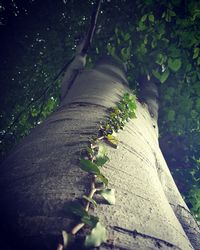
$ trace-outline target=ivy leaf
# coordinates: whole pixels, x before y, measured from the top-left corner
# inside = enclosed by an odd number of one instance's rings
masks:
[[[122,48],[121,50],[121,54],[124,61],[125,59],[125,61],[129,59],[130,57],[130,47],[126,48]]]
[[[131,37],[129,33],[126,33],[124,36],[124,40],[126,41],[130,39],[130,37]]]
[[[105,155],[101,157],[97,157],[95,161],[95,164],[98,166],[102,166],[109,160],[108,156]]]
[[[85,210],[83,206],[78,202],[76,201],[71,201],[73,202],[68,202],[70,203],[66,204],[64,209],[66,213],[69,218],[73,218],[74,216],[80,218],[84,216],[87,216],[88,214]]]
[[[130,98],[130,94],[129,93],[125,93],[123,97],[123,100],[126,102],[128,102]]]
[[[156,63],[160,65],[161,65],[165,63],[167,59],[167,56],[161,53],[159,53],[156,57]]]
[[[112,134],[113,135],[109,134],[106,136],[106,138],[111,145],[115,148],[117,148],[119,142],[117,138]]]
[[[152,74],[159,80],[161,79],[161,74],[156,70],[152,70]]]
[[[148,15],[148,18],[150,22],[154,22],[155,20],[154,16],[155,15],[152,14]]]
[[[169,70],[165,70],[165,72],[161,75],[160,82],[163,83],[166,81],[169,75]]]
[[[92,215],[88,215],[90,214],[83,216],[81,219],[82,222],[92,227],[93,229],[99,221],[99,218]]]
[[[99,169],[97,165],[91,161],[83,158],[82,157],[80,161],[81,167],[81,169],[89,173],[96,174],[94,175],[99,175],[101,174]]]
[[[106,187],[108,184],[108,179],[102,174],[100,174],[96,176],[105,184]]]
[[[195,48],[194,49],[193,59],[197,58],[199,54],[200,50],[200,48],[197,47]]]
[[[191,71],[192,67],[192,65],[191,64],[187,64],[186,68],[186,72],[187,72]]]
[[[106,229],[99,221],[96,225],[91,231],[90,235],[87,235],[86,238],[84,242],[84,246],[88,248],[93,247],[98,247],[104,242],[106,242],[107,238],[107,234]]]
[[[114,205],[116,201],[115,198],[115,189],[105,189],[101,191],[100,192],[100,193],[103,197],[109,204]]]
[[[107,155],[107,151],[105,146],[102,144],[98,144],[98,150],[97,157],[102,157],[106,155]]]
[[[162,83],[164,83],[167,79],[169,75],[169,70],[165,70],[165,72],[161,74],[157,71],[156,70],[152,70],[152,74]]]
[[[128,103],[128,108],[132,111],[134,111],[136,108],[136,103],[135,102],[132,102]]]
[[[146,18],[147,18],[147,14],[146,14],[142,16],[141,21],[141,22],[145,22]]]
[[[126,105],[124,103],[120,102],[119,101],[118,106],[119,110],[122,112],[124,112],[126,109]]]
[[[169,58],[168,61],[168,65],[171,70],[175,72],[176,72],[181,68],[181,64],[182,64],[180,59],[175,59]]]
[[[136,118],[136,116],[135,112],[131,112],[130,111],[129,116],[131,119]]]
[[[96,207],[97,205],[96,201],[93,199],[87,196],[83,195],[83,198],[91,203]]]

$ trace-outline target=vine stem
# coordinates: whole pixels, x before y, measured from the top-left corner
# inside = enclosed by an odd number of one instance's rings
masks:
[[[97,190],[95,186],[95,181],[96,177],[94,177],[92,183],[91,182],[91,187],[90,192],[88,196],[89,198],[93,198],[94,195]],[[71,234],[74,235],[85,226],[85,223],[81,222],[82,223],[78,223],[71,231]],[[86,202],[85,211],[88,212],[90,206],[90,202],[88,200],[87,204]]]
[[[102,140],[106,137],[104,136],[100,137],[98,137],[98,140]]]
[[[88,196],[90,198],[92,198],[97,190],[95,186],[95,182],[93,181],[91,184],[91,188],[90,192]],[[87,202],[85,209],[85,211],[88,211],[89,209],[90,202]]]
[[[79,223],[71,230],[71,234],[74,235],[81,229],[84,227],[85,223]]]

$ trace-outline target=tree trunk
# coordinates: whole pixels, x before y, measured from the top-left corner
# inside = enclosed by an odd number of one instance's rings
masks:
[[[2,230],[8,246],[12,241],[10,249],[31,249],[55,249],[62,230],[70,231],[72,221],[65,216],[65,204],[70,201],[81,197],[88,192],[90,176],[79,167],[80,152],[88,145],[89,138],[98,133],[99,122],[106,119],[108,108],[115,106],[123,94],[130,91],[121,65],[112,59],[106,58],[90,70],[85,70],[79,74],[59,108],[42,124],[33,129],[30,135],[25,138],[5,161],[1,167],[0,181],[1,185],[1,199],[3,206],[1,206]],[[197,224],[193,218],[179,193],[166,164],[159,147],[158,140],[158,129],[156,119],[152,118],[146,106],[137,102],[137,118],[127,123],[123,131],[119,132],[118,137],[120,142],[118,150],[107,146],[110,160],[102,170],[105,175],[109,180],[109,187],[116,190],[116,205],[99,204],[93,213],[99,216],[108,230],[108,242],[102,245],[99,249],[140,249],[144,250],[151,249],[200,249],[200,232]]]

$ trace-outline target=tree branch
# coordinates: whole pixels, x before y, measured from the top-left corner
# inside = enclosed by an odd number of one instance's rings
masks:
[[[81,52],[84,54],[86,54],[88,50],[91,45],[94,34],[96,27],[98,16],[99,14],[102,1],[103,0],[98,0],[96,6],[96,7],[91,16],[91,20],[89,29],[87,33],[87,35],[85,39],[85,43],[84,44]]]

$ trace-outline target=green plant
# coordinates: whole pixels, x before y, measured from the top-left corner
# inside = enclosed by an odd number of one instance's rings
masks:
[[[121,101],[117,105],[116,107],[109,109],[109,117],[107,121],[101,123],[99,130],[98,136],[89,140],[89,146],[81,152],[80,164],[80,168],[88,173],[91,177],[90,189],[88,195],[83,195],[81,201],[75,201],[70,203],[66,208],[66,213],[68,217],[73,218],[79,222],[72,228],[70,233],[63,231],[64,248],[75,239],[75,235],[86,225],[90,230],[89,234],[85,238],[83,243],[85,247],[97,247],[107,240],[107,234],[106,229],[97,216],[90,215],[90,206],[96,207],[98,205],[95,199],[95,194],[99,194],[106,200],[108,204],[113,205],[115,204],[115,189],[108,188],[109,180],[102,174],[101,169],[109,160],[105,145],[106,144],[116,149],[119,143],[116,134],[119,130],[123,129],[125,125],[131,118],[135,118],[136,100],[136,96],[130,93],[125,93]]]

